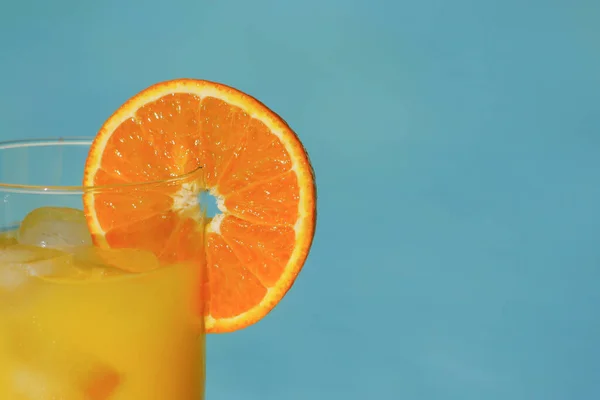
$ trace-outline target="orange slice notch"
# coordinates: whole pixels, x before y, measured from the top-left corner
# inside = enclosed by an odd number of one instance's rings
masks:
[[[204,295],[205,325],[208,332],[227,332],[243,328],[261,319],[278,303],[292,285],[308,254],[314,234],[316,215],[316,195],[313,172],[306,152],[296,135],[281,118],[256,99],[228,86],[203,80],[179,79],[153,85],[127,101],[105,122],[92,144],[85,167],[84,186],[95,186],[162,181],[185,175],[184,180],[144,186],[135,194],[131,190],[87,192],[83,197],[88,224],[96,245],[111,248],[133,247],[151,250],[166,262],[206,255],[207,272]],[[197,202],[197,195],[205,189],[217,199],[220,212],[204,226]]]

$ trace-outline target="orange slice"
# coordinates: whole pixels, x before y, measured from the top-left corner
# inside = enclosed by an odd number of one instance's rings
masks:
[[[308,254],[314,234],[316,213],[316,196],[313,172],[306,152],[296,135],[280,117],[256,99],[231,87],[203,80],[181,79],[156,84],[141,92],[122,105],[104,124],[92,144],[85,168],[84,186],[93,186],[162,181],[188,174],[185,178],[116,191],[87,192],[84,196],[84,206],[93,240],[97,246],[112,248],[134,247],[152,251],[165,263],[206,256],[204,313],[207,332],[227,332],[243,328],[258,321],[275,307],[292,285]],[[220,212],[204,226],[197,199],[198,194],[205,189],[216,198]]]

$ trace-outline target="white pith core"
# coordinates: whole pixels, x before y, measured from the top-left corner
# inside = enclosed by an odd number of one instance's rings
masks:
[[[180,189],[172,196],[173,200],[173,209],[180,214],[184,214],[198,220],[202,218],[202,212],[199,196],[202,190],[200,186],[197,182],[187,182],[182,184]],[[210,232],[220,233],[220,225],[227,210],[223,196],[219,195],[216,189],[212,188],[207,192],[215,199],[217,208],[220,212],[213,217],[208,228]]]
[[[195,182],[187,182],[182,184],[180,189],[173,195],[173,209],[178,212],[182,213],[199,206],[198,195],[200,191],[199,185]]]

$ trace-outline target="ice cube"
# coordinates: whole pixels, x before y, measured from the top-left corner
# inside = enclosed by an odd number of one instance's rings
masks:
[[[27,325],[15,325],[4,333],[6,345],[2,355],[0,381],[0,392],[2,400],[7,399],[47,400],[51,399],[80,400],[107,400],[117,389],[121,380],[120,374],[108,364],[94,356],[75,347],[63,337],[48,337],[48,332],[36,330]]]
[[[109,270],[116,269],[122,273],[140,273],[150,271],[159,268],[160,264],[158,258],[152,253],[147,251],[136,249],[102,249],[95,247],[84,247],[76,250],[74,254],[75,262],[79,265],[86,265],[82,268],[98,267],[96,268],[105,268]]]
[[[0,265],[8,263],[26,264],[58,257],[65,255],[66,253],[57,249],[43,248],[30,245],[18,244],[14,244],[1,249],[0,250]]]
[[[53,275],[63,271],[68,265],[61,260],[69,255],[57,249],[44,248],[26,245],[16,244],[0,248],[0,288],[5,289],[13,289],[21,285],[27,280],[29,276],[40,276]]]
[[[92,242],[84,214],[81,210],[61,207],[43,207],[34,210],[28,214],[22,222],[18,234],[18,243],[43,247],[58,248],[67,248],[79,246],[91,246]]]
[[[21,286],[27,281],[28,277],[27,271],[12,265],[4,265],[0,267],[0,288],[5,290],[9,290],[14,289]]]
[[[7,381],[3,386],[9,391],[5,394],[11,396],[5,398],[16,399],[37,400],[60,399],[71,400],[108,400],[119,386],[121,377],[113,370],[101,365],[55,364],[42,369],[31,365],[14,363],[11,368]]]
[[[114,276],[151,271],[160,267],[159,261],[152,253],[134,249],[100,249],[93,246],[83,247],[78,247],[71,252],[50,248],[45,248],[28,245],[18,244],[0,248],[0,289],[9,292],[21,286],[33,277],[42,278],[46,280],[95,280]]]
[[[31,400],[58,399],[63,399],[84,400],[83,394],[78,393],[75,389],[71,387],[67,384],[56,380],[49,376],[44,372],[26,365],[13,365],[9,374],[9,379],[8,386],[11,398],[15,398]]]

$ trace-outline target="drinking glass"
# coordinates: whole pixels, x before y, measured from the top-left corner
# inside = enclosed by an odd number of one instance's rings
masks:
[[[146,194],[164,192],[198,179],[201,171],[159,182],[145,182],[107,187],[81,187],[85,162],[91,142],[88,138],[70,138],[5,142],[0,144],[0,399],[25,400],[195,400],[204,398],[205,365],[201,275],[204,267],[203,242],[198,242],[196,251],[174,252],[167,256],[142,243],[135,247],[106,246],[90,234],[88,227],[91,207],[84,207],[84,196],[107,195],[120,200],[110,207],[137,207]],[[172,212],[165,203],[164,209],[153,207],[157,216],[168,215]],[[115,227],[132,222],[126,219],[111,221]],[[163,242],[170,236],[162,231]]]

